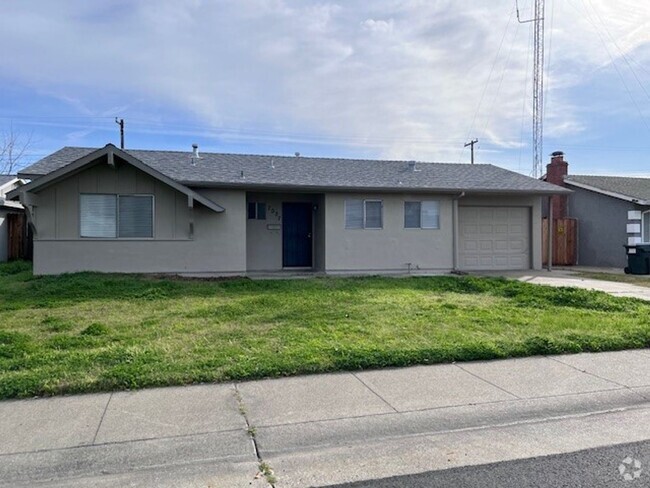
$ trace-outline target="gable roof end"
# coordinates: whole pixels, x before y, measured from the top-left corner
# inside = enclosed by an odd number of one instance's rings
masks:
[[[81,157],[17,189],[10,192],[7,197],[12,199],[18,197],[22,194],[44,188],[61,180],[70,175],[80,171],[88,165],[104,155],[108,156],[109,162],[116,156],[143,172],[193,199],[193,200],[218,213],[225,211],[225,208],[219,205],[186,186],[172,179],[149,166],[125,151],[118,148],[112,144],[107,144],[105,147],[88,153]]]

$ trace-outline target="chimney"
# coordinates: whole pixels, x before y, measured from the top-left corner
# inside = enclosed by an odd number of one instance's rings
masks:
[[[546,182],[565,187],[564,179],[568,174],[568,162],[564,160],[564,153],[561,151],[556,151],[551,154],[551,162],[547,165]],[[553,217],[560,219],[567,217],[567,195],[555,195],[551,197],[551,201],[553,210]]]

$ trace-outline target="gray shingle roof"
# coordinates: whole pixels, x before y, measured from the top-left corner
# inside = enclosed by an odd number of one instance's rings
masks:
[[[615,193],[634,199],[648,201],[650,201],[650,178],[634,177],[602,176],[588,175],[571,175],[565,178],[565,182],[570,185],[572,182],[589,186],[606,192]]]
[[[16,179],[16,175],[4,175],[0,174],[0,186],[1,186],[15,179]]]
[[[351,159],[273,156],[236,154],[202,153],[197,165],[192,164],[191,152],[136,150],[128,149],[128,153],[154,169],[179,182],[189,186],[227,186],[330,189],[423,190],[542,193],[560,193],[568,191],[557,186],[488,164],[417,163],[416,170],[412,170],[408,161],[365,160]],[[92,152],[96,148],[65,147],[28,167],[21,172],[21,176],[34,177],[47,174]]]

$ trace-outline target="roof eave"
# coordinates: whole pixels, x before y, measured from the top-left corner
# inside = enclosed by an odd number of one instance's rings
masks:
[[[0,184],[0,190],[11,185],[18,183],[19,185],[23,185],[27,182],[20,177],[18,176],[2,184]]]
[[[64,178],[82,170],[90,163],[105,155],[116,156],[149,175],[175,189],[212,210],[218,213],[224,212],[225,208],[208,199],[186,186],[152,168],[125,151],[118,148],[112,144],[107,144],[106,146],[90,153],[62,167],[24,185],[8,193],[7,198],[12,199],[19,198],[21,194],[44,188],[59,181]]]
[[[418,187],[401,186],[395,187],[335,186],[276,184],[270,183],[232,182],[186,181],[179,182],[187,186],[197,188],[248,189],[277,191],[286,190],[298,191],[339,192],[376,192],[397,193],[401,192],[424,193],[440,193],[455,194],[461,192],[479,194],[495,194],[542,195],[571,194],[571,190],[560,187],[556,189],[492,189],[470,188],[452,188]]]
[[[646,206],[650,205],[650,200],[636,198],[632,196],[606,190],[579,182],[573,181],[569,179],[565,179],[566,184],[612,197],[640,205]]]
[[[9,210],[20,211],[24,210],[24,208],[20,203],[0,198],[0,209]]]

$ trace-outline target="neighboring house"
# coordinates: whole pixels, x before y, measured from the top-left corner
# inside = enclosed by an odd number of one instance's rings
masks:
[[[110,144],[100,149],[66,147],[25,169],[20,175],[33,181],[11,194],[25,205],[34,233],[34,268],[36,275],[91,270],[110,272],[203,273],[226,275],[293,270],[311,270],[329,273],[425,273],[458,270],[540,269],[541,265],[541,209],[543,196],[568,192],[562,188],[491,165],[448,164],[226,154],[205,154],[164,151],[121,150]]]
[[[585,266],[612,267],[627,267],[627,258],[624,246],[650,242],[650,178],[609,176],[581,175],[568,175],[568,165],[562,152],[555,152],[547,169],[546,181],[565,187],[573,191],[569,196],[553,196],[553,217],[559,217],[563,215],[577,219],[578,223],[578,251],[577,264]]]
[[[7,201],[6,194],[26,183],[15,175],[0,175],[0,262],[4,262],[8,260],[9,254],[9,214],[24,213],[22,205],[14,201]]]

